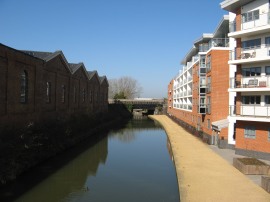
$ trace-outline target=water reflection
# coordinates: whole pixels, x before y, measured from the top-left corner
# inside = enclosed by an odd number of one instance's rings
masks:
[[[179,201],[178,187],[174,165],[172,161],[172,155],[169,142],[165,133],[158,123],[147,119],[137,119],[129,122],[124,129],[111,132],[100,141],[83,152],[74,159],[70,161],[60,168],[50,172],[51,165],[56,162],[51,162],[41,168],[51,173],[46,178],[38,183],[18,198],[16,201],[34,202],[39,201],[49,202],[60,201],[80,201],[84,202],[89,201],[115,201],[119,202],[124,201],[134,202],[155,201],[160,201],[172,202]],[[35,178],[39,172],[27,175],[26,179]],[[27,184],[27,180],[23,183]]]
[[[55,201],[60,201],[71,193],[76,192],[82,192],[88,190],[85,186],[86,179],[90,176],[95,176],[97,172],[98,168],[100,164],[105,164],[107,158],[108,152],[108,138],[104,138],[104,139],[96,144],[73,160],[56,172],[29,191],[16,201],[23,201],[27,202],[48,201],[52,202]]]

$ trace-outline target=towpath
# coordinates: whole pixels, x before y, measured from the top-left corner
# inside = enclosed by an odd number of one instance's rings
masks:
[[[148,116],[157,121],[162,125],[166,132],[171,144],[178,181],[181,202],[194,202],[207,201],[219,202],[223,201],[228,202],[270,202],[270,194],[249,179],[225,160],[208,147],[208,146],[199,139],[186,131],[174,122],[168,117],[163,115]]]

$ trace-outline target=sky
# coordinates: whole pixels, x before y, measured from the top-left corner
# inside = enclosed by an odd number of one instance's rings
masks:
[[[142,88],[142,92],[139,97],[148,98],[162,98],[167,97],[167,87],[171,79],[173,79],[182,67],[180,62],[192,47],[195,40],[201,37],[203,33],[210,33],[214,32],[223,16],[228,13],[220,8],[221,0],[146,0],[21,0],[0,0],[0,17],[1,21],[0,38],[0,43],[18,50],[27,50],[53,52],[61,49],[69,63],[76,63],[83,62],[88,71],[98,70],[99,77],[105,75],[108,80],[127,76],[137,80]]]

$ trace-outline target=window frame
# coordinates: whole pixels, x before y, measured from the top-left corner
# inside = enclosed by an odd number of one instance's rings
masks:
[[[252,139],[256,139],[256,127],[254,126],[245,126],[244,129],[244,137],[247,138]]]
[[[266,75],[270,75],[270,66],[265,66],[265,73]],[[266,71],[269,70],[269,72]]]
[[[46,84],[46,103],[51,103],[51,82],[47,81]]]
[[[27,103],[28,101],[28,89],[29,91],[28,87],[29,89],[28,82],[29,78],[28,77],[28,72],[25,70],[23,70],[20,75],[20,103]]]
[[[241,96],[242,104],[243,105],[260,105],[261,103],[261,96],[259,95],[251,95],[247,96]],[[258,100],[259,102],[259,103],[257,102]]]
[[[85,87],[82,91],[82,102],[84,103],[86,100],[86,92]]]
[[[66,88],[64,84],[62,84],[61,87],[62,92],[61,93],[61,102],[64,103],[65,103],[66,93]]]
[[[270,105],[270,95],[264,95],[264,99],[265,105]],[[268,102],[268,103],[267,104],[267,102]]]
[[[262,70],[261,72],[262,68],[260,67],[244,67],[243,69],[242,67],[242,71],[241,73],[243,77],[252,77],[261,76]]]
[[[259,9],[258,9],[248,12],[242,14],[242,23],[245,23],[257,20],[261,19],[260,18]]]
[[[242,41],[242,49],[246,50],[251,49],[260,48],[261,46],[261,38],[255,38],[257,39],[245,40],[247,41]]]

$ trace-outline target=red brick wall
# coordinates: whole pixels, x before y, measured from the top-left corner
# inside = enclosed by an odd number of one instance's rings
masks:
[[[79,68],[74,74],[71,73],[67,64],[61,56],[61,54],[47,62],[24,53],[0,44],[0,124],[28,123],[34,121],[40,121],[46,119],[54,119],[58,117],[66,117],[73,113],[79,113],[84,112],[93,113],[106,111],[108,102],[104,98],[103,100],[99,99],[100,93],[107,94],[109,89],[103,88],[104,92],[100,91],[100,82],[96,75],[90,81],[83,68]],[[26,103],[20,103],[21,83],[20,85],[21,80],[20,76],[23,71],[27,71],[28,77],[28,98]],[[46,98],[47,82],[51,83],[51,99],[48,103]],[[90,95],[88,94],[90,87],[95,92],[94,96],[95,102],[90,102]],[[65,85],[65,99],[62,103],[62,85]],[[76,103],[73,102],[74,90],[74,86],[76,86]],[[83,101],[83,89],[85,89],[85,101]]]
[[[167,103],[168,101],[167,105],[168,104],[167,112],[170,114],[172,114],[173,102],[173,86],[174,80],[171,80],[169,84],[168,85],[168,94],[167,96],[168,98]]]
[[[193,103],[192,113],[184,110],[173,109],[168,109],[168,112],[177,118],[196,128],[200,126],[201,131],[209,135],[212,135],[211,123],[219,120],[226,119],[228,115],[229,108],[229,95],[228,91],[229,85],[229,67],[228,63],[229,57],[229,50],[214,50],[214,49],[207,54],[211,54],[211,70],[207,74],[208,77],[211,77],[211,91],[206,95],[211,97],[211,113],[203,115],[198,113],[199,89],[198,90],[199,82],[199,77],[198,73],[199,64],[195,64],[193,67],[193,95],[192,99]],[[223,139],[227,139],[228,133],[228,129],[226,128],[221,130],[220,135]],[[169,89],[172,89],[172,81],[168,86],[168,97],[169,99]],[[208,127],[208,120],[210,120],[210,127]],[[168,105],[170,105],[170,101],[168,100]]]
[[[239,7],[236,12],[236,31],[241,31],[241,24],[242,20],[241,17],[242,19],[241,14],[241,7]]]
[[[237,121],[236,126],[236,145],[235,145],[237,149],[251,150],[256,151],[270,153],[270,142],[268,139],[268,131],[270,128],[269,124],[262,122],[241,121],[240,121]],[[255,126],[256,128],[256,138],[254,139],[249,138],[245,138],[244,133],[245,126]]]

